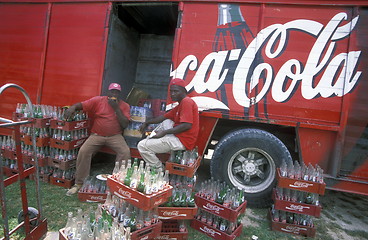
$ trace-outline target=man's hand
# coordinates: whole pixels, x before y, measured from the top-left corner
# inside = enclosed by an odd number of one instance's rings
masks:
[[[75,111],[75,107],[73,106],[70,107],[64,111],[64,117],[66,120],[70,118]]]
[[[119,107],[118,101],[119,101],[118,99],[114,97],[110,97],[109,99],[108,97],[108,102],[111,107],[115,110],[117,110]]]

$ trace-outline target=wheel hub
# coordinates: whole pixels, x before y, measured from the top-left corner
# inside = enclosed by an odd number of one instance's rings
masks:
[[[253,175],[255,174],[257,169],[256,165],[255,165],[253,160],[247,161],[246,161],[242,164],[243,172],[247,175]]]

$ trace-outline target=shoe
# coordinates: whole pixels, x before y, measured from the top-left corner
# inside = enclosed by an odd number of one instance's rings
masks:
[[[82,184],[75,184],[74,186],[67,191],[66,195],[69,196],[76,194],[82,186]]]

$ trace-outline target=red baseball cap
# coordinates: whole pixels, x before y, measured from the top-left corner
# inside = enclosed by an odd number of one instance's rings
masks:
[[[121,91],[121,86],[117,83],[111,83],[109,86],[108,90],[115,90],[113,89]]]
[[[184,80],[177,78],[175,78],[171,80],[170,85],[175,85],[180,86],[184,88],[185,88],[186,85]]]

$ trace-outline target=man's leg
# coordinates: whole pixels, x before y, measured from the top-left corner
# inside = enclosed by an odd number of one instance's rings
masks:
[[[90,173],[91,157],[92,159],[93,154],[97,152],[103,144],[104,140],[104,137],[93,134],[91,134],[84,143],[79,150],[77,158],[76,167],[75,180],[75,184],[72,188],[68,190],[67,195],[69,196],[76,193],[83,184],[83,183],[85,179]]]
[[[124,138],[121,134],[119,134],[107,138],[106,141],[105,145],[111,148],[116,153],[116,157],[115,161],[119,161],[119,165],[120,164],[122,160],[127,160],[131,158],[130,151],[130,149],[126,142]]]
[[[150,166],[161,167],[162,167],[162,165],[161,161],[157,158],[156,153],[165,153],[169,152],[173,150],[184,150],[185,148],[178,138],[174,135],[170,134],[158,139],[152,138],[148,138],[141,140],[138,144],[138,149],[142,157]]]

